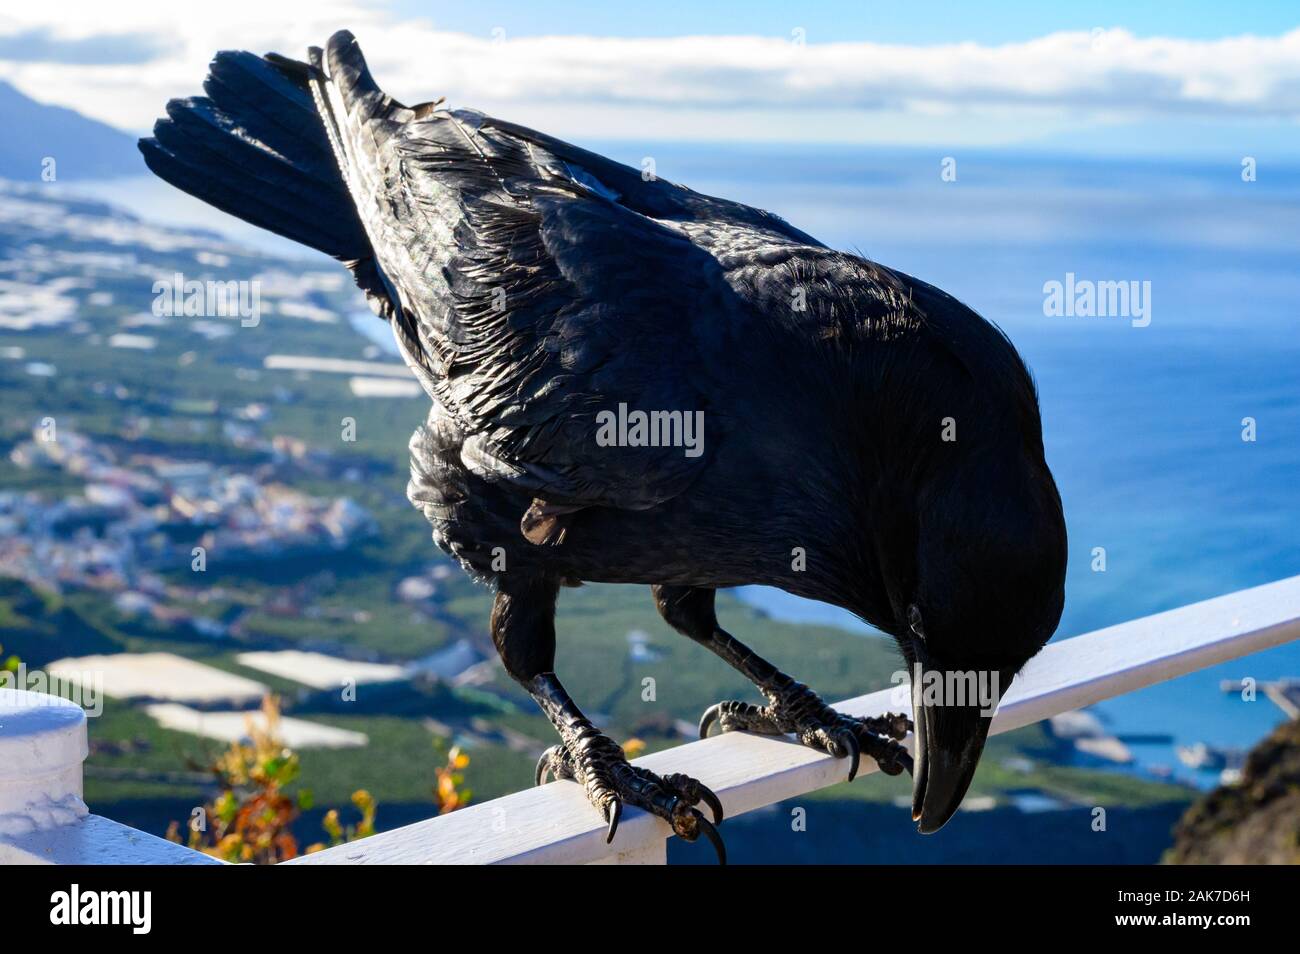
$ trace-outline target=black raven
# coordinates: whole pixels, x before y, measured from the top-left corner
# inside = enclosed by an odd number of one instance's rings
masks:
[[[700,194],[526,128],[437,102],[406,107],[378,89],[352,35],[340,31],[303,63],[274,54],[218,53],[200,97],[173,101],[140,150],[155,174],[223,210],[346,263],[433,403],[426,423],[412,436],[409,498],[432,523],[435,542],[496,592],[490,628],[505,667],[534,697],[561,736],[537,770],[580,782],[614,834],[625,802],[663,817],[682,838],[721,841],[697,804],[723,814],[715,795],[694,779],[636,768],[580,711],[554,674],[554,611],[559,587],[584,581],[649,584],[662,618],[749,677],[768,703],[723,702],[706,711],[700,725],[797,736],[803,743],[850,760],[849,779],[864,751],[890,773],[914,772],[913,816],[923,833],[938,830],[956,810],[973,776],[996,703],[1018,670],[1052,635],[1062,611],[1067,541],[1060,498],[1045,460],[1035,385],[1016,350],[999,330],[939,289],[854,255],[833,250],[768,212]],[[845,717],[720,628],[713,609],[715,589],[763,583],[846,608],[895,638],[912,676],[916,763],[900,743],[912,726],[904,716]]]

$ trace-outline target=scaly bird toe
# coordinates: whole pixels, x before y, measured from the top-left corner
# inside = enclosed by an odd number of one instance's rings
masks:
[[[540,786],[550,773],[558,780],[571,780],[583,785],[588,798],[608,824],[606,842],[612,843],[620,823],[624,804],[631,804],[667,821],[677,836],[694,843],[703,834],[714,847],[720,863],[726,864],[725,846],[715,826],[723,821],[723,807],[716,794],[696,779],[679,773],[660,776],[646,769],[629,764],[618,744],[601,734],[580,739],[576,756],[563,744],[552,746],[543,753],[537,764],[536,781]],[[696,806],[702,802],[708,806],[713,816],[711,823]]]
[[[706,710],[701,719],[699,728],[701,739],[706,737],[715,721],[723,732],[746,731],[769,735],[794,734],[801,743],[836,757],[850,759],[848,780],[852,781],[857,775],[862,753],[872,757],[884,774],[895,775],[912,771],[912,757],[900,743],[912,729],[912,721],[903,714],[891,713],[882,716],[858,717],[843,715],[824,703],[818,695],[804,685],[791,680],[773,691],[763,691],[769,697],[769,705],[761,706],[735,700],[718,703]]]

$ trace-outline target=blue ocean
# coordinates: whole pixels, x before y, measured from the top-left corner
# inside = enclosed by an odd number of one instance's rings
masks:
[[[1300,168],[1256,161],[1254,182],[1243,178],[1242,156],[1193,163],[1069,158],[990,152],[958,155],[840,148],[813,152],[766,147],[726,150],[691,146],[654,153],[660,173],[697,189],[772,209],[833,246],[850,249],[944,288],[1002,327],[1022,351],[1039,382],[1048,458],[1062,493],[1071,540],[1066,608],[1057,639],[1300,573]],[[1177,745],[1200,741],[1224,747],[1249,747],[1285,716],[1261,695],[1250,704],[1219,690],[1221,679],[1300,676],[1299,642],[1137,692],[1098,706],[1098,714],[1114,733],[1171,735]],[[1066,281],[1069,273],[1077,280],[1149,283],[1148,318],[1045,316],[1045,284]],[[780,618],[862,625],[838,610],[760,588],[748,588],[744,596]],[[1169,767],[1177,776],[1207,784],[1177,765],[1170,745],[1133,747],[1140,767]],[[1105,572],[1093,570],[1096,547],[1105,549]],[[1255,421],[1254,441],[1242,440],[1246,417]]]
[[[1300,573],[1300,166],[1275,164],[1257,155],[1252,182],[1243,177],[1243,155],[1194,162],[1064,157],[999,151],[894,151],[871,147],[702,146],[618,142],[589,145],[639,168],[648,156],[664,178],[774,211],[832,246],[852,250],[941,287],[1000,325],[1024,353],[1040,388],[1048,459],[1063,497],[1071,539],[1067,604],[1057,639]],[[1300,642],[1121,697],[1097,708],[1113,733],[1171,735],[1176,742],[1247,748],[1284,717],[1262,694],[1251,704],[1219,691],[1221,679],[1300,676]],[[1073,281],[1134,282],[1150,291],[1144,318],[1046,316],[1044,286]],[[214,224],[210,212],[158,184],[142,182],[130,188],[119,184],[103,194],[149,217]],[[741,594],[776,617],[866,628],[845,613],[770,590],[747,587]],[[1168,745],[1135,747],[1140,769],[1164,766],[1191,780]],[[1092,568],[1097,547],[1105,549],[1105,572]],[[1245,418],[1254,419],[1254,440],[1242,440]],[[240,237],[269,245],[249,228],[238,228]]]

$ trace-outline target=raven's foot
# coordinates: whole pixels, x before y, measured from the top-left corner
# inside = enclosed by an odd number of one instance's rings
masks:
[[[704,834],[716,850],[720,863],[726,863],[725,847],[715,825],[723,821],[723,808],[716,795],[696,779],[678,773],[662,776],[628,763],[619,745],[601,733],[580,735],[573,743],[553,745],[543,753],[537,765],[536,783],[543,784],[549,771],[558,779],[573,780],[584,786],[588,798],[608,823],[607,844],[614,839],[624,803],[634,805],[667,821],[676,835],[691,843]],[[712,823],[694,806],[703,801],[714,815]]]
[[[770,735],[793,734],[805,745],[825,752],[837,758],[850,757],[849,782],[856,777],[862,752],[877,760],[881,772],[895,776],[905,770],[911,773],[913,765],[912,757],[900,742],[912,728],[912,721],[903,714],[890,713],[879,717],[855,717],[843,715],[824,703],[820,697],[805,685],[789,680],[776,688],[760,690],[769,698],[769,705],[760,706],[738,701],[721,702],[707,709],[700,720],[700,736],[705,738],[715,720],[724,732],[738,730]]]

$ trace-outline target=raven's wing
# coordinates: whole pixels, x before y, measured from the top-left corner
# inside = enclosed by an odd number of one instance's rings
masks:
[[[527,145],[535,155],[547,157],[554,164],[561,163],[571,175],[599,183],[622,206],[652,219],[711,227],[722,231],[741,233],[757,241],[822,248],[819,241],[791,225],[778,215],[731,200],[705,195],[658,177],[649,161],[644,169],[637,169],[531,129],[469,110],[454,113],[472,120],[478,127]]]
[[[698,243],[700,235],[744,231],[755,246],[812,242],[777,218],[739,204],[712,200],[528,130],[468,112],[396,105],[374,86],[352,38],[335,36],[325,56],[313,50],[313,64],[321,73],[318,102],[396,305],[399,340],[426,387],[466,436],[461,459],[473,472],[557,504],[649,508],[683,491],[709,459],[718,366],[727,360],[728,342],[744,330],[750,310],[712,255]],[[704,413],[704,453],[690,457],[682,446],[602,447],[597,442],[600,412],[617,412],[621,404],[629,411]]]
[[[405,251],[410,262],[445,258],[445,264],[424,271],[425,293],[413,302],[420,345],[430,366],[434,395],[468,434],[461,459],[477,475],[506,480],[550,502],[640,509],[658,504],[683,490],[707,459],[680,446],[602,447],[597,442],[599,414],[627,411],[704,413],[706,441],[711,413],[708,358],[724,351],[722,338],[735,323],[707,321],[737,308],[714,260],[684,237],[580,185],[542,176],[519,144],[473,132],[473,142],[491,162],[462,147],[463,118],[433,119],[408,131],[399,144],[404,191],[421,213],[450,227],[451,247],[432,248],[419,232]],[[489,168],[502,184],[482,181]],[[437,143],[449,139],[453,149],[442,151]]]

